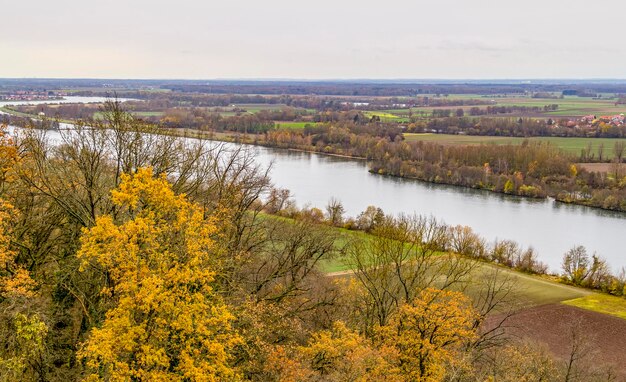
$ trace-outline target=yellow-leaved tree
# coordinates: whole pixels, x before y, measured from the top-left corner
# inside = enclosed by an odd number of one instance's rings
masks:
[[[287,382],[319,381],[332,382],[350,381],[355,382],[373,382],[377,381],[392,382],[405,382],[400,372],[397,360],[397,352],[387,347],[377,348],[366,338],[351,330],[342,321],[336,321],[330,329],[317,332],[312,335],[306,346],[280,345],[273,346],[266,359],[263,380]]]
[[[176,195],[164,176],[155,177],[151,168],[141,168],[133,175],[124,175],[120,187],[112,192],[112,201],[122,210],[116,222],[110,215],[98,218],[95,226],[84,231],[78,256],[83,262],[82,267],[96,267],[106,275],[107,285],[102,291],[112,303],[103,322],[92,330],[78,355],[85,360],[90,372],[87,380],[128,381],[203,381],[238,380],[238,374],[231,364],[230,350],[240,342],[240,338],[231,327],[233,317],[212,287],[216,267],[215,260],[218,246],[213,238],[216,232],[216,218],[205,218],[199,207],[186,199],[184,195]]]
[[[4,199],[7,187],[14,179],[14,167],[20,160],[15,142],[7,134],[4,127],[0,126],[0,337],[2,341],[0,348],[0,381],[27,380],[41,380],[45,354],[45,341],[48,329],[38,314],[32,312],[32,302],[37,295],[36,290],[37,285],[23,265],[18,261],[18,252],[11,247],[14,236],[13,228],[20,211]]]
[[[444,380],[446,368],[452,365],[456,367],[464,367],[463,345],[475,339],[477,334],[473,325],[478,316],[478,312],[473,308],[470,299],[463,293],[426,287],[410,304],[403,305],[393,317],[388,325],[380,328],[380,333],[384,345],[396,350],[398,354],[399,366],[406,381],[426,381],[431,382]]]

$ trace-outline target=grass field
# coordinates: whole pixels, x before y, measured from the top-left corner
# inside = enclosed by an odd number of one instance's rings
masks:
[[[594,99],[587,97],[568,96],[563,98],[532,98],[519,95],[505,96],[493,96],[473,94],[452,94],[447,97],[431,97],[435,99],[444,99],[448,100],[461,99],[465,100],[470,99],[476,99],[490,102],[490,105],[497,106],[515,106],[538,107],[555,104],[559,105],[558,110],[551,112],[542,113],[546,118],[563,116],[566,117],[577,117],[591,114],[600,115],[610,115],[622,113],[626,113],[626,105],[615,105],[615,99]],[[460,109],[467,111],[473,107],[477,107],[483,109],[489,105],[478,105],[474,106],[468,105],[462,106],[416,107],[410,110],[415,115],[423,114],[430,115],[434,109],[449,109],[453,110]],[[372,112],[379,115],[386,113],[388,118],[408,116],[409,109],[396,109]]]
[[[381,119],[381,121],[396,122],[407,122],[408,118],[403,114],[399,113],[400,110],[395,110],[396,113],[392,113],[392,111],[384,110],[386,111],[366,111],[362,113],[367,117],[371,118],[375,116]]]
[[[79,87],[81,88],[60,89],[59,92],[70,94],[86,91],[101,92],[107,92],[111,93],[116,92],[133,91],[137,91],[149,93],[160,93],[171,92],[171,89],[151,88],[143,88],[135,89],[137,88],[117,87],[112,87],[108,88],[102,87]]]
[[[575,306],[584,309],[615,316],[626,320],[626,299],[609,295],[597,293],[593,293],[586,296],[564,301],[563,303],[571,306]]]
[[[163,116],[164,112],[156,111],[130,111],[130,112],[133,116],[141,118],[152,117],[158,117]],[[94,113],[93,118],[96,119],[103,119],[103,113],[98,111]]]
[[[1,107],[0,105],[0,111],[1,111],[7,114],[15,115],[15,116],[31,118],[35,116],[33,115],[16,111],[10,108],[6,107]]]
[[[562,99],[509,98],[494,99],[497,105],[535,106],[542,107],[545,105],[556,104],[560,106],[557,111],[544,113],[549,116],[581,116],[591,114],[618,114],[626,111],[626,105],[615,105],[615,100],[603,99],[595,99],[584,97],[565,97]]]
[[[533,306],[570,301],[596,294],[591,291],[585,289],[562,284],[545,276],[530,275],[492,264],[480,262],[472,277],[475,280],[481,280],[494,270],[498,269],[503,277],[508,277],[515,285],[515,294],[514,299],[523,307]],[[337,257],[322,261],[319,266],[322,271],[331,275],[350,275],[350,267],[345,258]],[[337,251],[342,250],[351,240],[369,240],[372,236],[360,231],[353,231],[340,228],[333,228],[339,236],[335,243]],[[626,310],[626,299],[623,299],[623,306]],[[473,290],[464,291],[471,295]]]
[[[303,129],[308,125],[314,126],[318,123],[312,122],[304,122],[282,121],[274,121],[275,124],[278,129],[295,129],[293,130]]]
[[[408,142],[419,141],[434,142],[446,145],[469,145],[492,144],[500,145],[507,144],[520,144],[526,140],[533,142],[546,142],[574,155],[578,155],[591,143],[593,153],[597,155],[597,151],[600,144],[604,144],[604,155],[613,158],[613,149],[615,142],[620,141],[626,142],[626,139],[598,138],[572,138],[550,137],[533,137],[529,138],[507,137],[481,136],[435,134],[428,133],[424,134],[419,134],[405,133],[404,136]]]
[[[130,112],[135,116],[142,117],[151,117],[155,116],[158,117],[163,115],[164,114],[163,112],[155,111],[134,111]]]

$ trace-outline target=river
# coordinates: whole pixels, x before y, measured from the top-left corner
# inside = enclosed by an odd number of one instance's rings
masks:
[[[540,259],[548,265],[551,271],[559,272],[563,254],[574,245],[584,245],[590,253],[596,252],[609,263],[614,273],[626,265],[626,254],[622,240],[626,232],[626,213],[611,212],[582,206],[561,204],[552,200],[534,200],[451,186],[431,184],[418,181],[370,174],[365,161],[294,151],[251,146],[259,163],[266,166],[272,164],[271,179],[276,186],[289,189],[299,206],[311,205],[322,209],[333,196],[343,203],[347,216],[355,217],[369,205],[374,205],[383,209],[386,213],[397,214],[401,213],[431,215],[450,225],[466,225],[490,241],[498,239],[512,239],[526,247],[531,246],[535,249]]]
[[[466,225],[490,241],[497,239],[512,239],[526,247],[532,246],[551,271],[559,271],[563,254],[574,245],[584,245],[590,253],[596,252],[607,260],[615,272],[626,265],[626,254],[622,240],[626,238],[626,214],[580,206],[563,204],[549,199],[543,200],[529,199],[492,193],[488,191],[428,183],[414,180],[370,174],[365,161],[285,150],[255,147],[257,160],[266,166],[273,161],[272,180],[278,187],[290,189],[299,206],[308,204],[322,209],[333,196],[344,204],[347,216],[355,217],[369,205],[374,205],[383,209],[387,213],[396,213],[432,215],[450,225]]]

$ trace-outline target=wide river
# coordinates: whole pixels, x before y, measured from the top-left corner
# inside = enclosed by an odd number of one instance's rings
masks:
[[[433,184],[413,180],[370,174],[365,161],[354,160],[302,152],[255,147],[257,160],[266,166],[273,162],[272,180],[278,187],[290,189],[299,206],[309,205],[323,208],[332,197],[339,199],[344,205],[347,215],[355,217],[369,205],[380,207],[387,213],[432,215],[448,224],[471,226],[473,230],[489,240],[502,239],[512,239],[525,246],[532,246],[544,262],[554,271],[560,270],[562,255],[574,245],[584,245],[590,253],[596,252],[606,259],[615,272],[626,265],[626,252],[623,247],[626,236],[626,213],[618,213],[581,206],[568,205],[549,200],[526,199],[459,187]]]
[[[355,217],[369,205],[380,207],[387,213],[396,214],[401,213],[431,215],[450,225],[467,225],[488,240],[511,239],[526,247],[531,246],[536,250],[541,261],[547,263],[551,271],[559,271],[563,254],[574,245],[584,245],[590,253],[596,252],[608,262],[615,273],[626,266],[626,213],[618,213],[580,206],[568,205],[549,200],[532,200],[458,187],[432,184],[411,180],[370,174],[365,161],[286,150],[257,147],[250,147],[255,151],[257,161],[264,166],[272,164],[271,179],[276,186],[289,189],[300,207],[307,205],[323,208],[332,197],[337,198],[343,203],[347,216]],[[79,102],[88,102],[83,98]]]

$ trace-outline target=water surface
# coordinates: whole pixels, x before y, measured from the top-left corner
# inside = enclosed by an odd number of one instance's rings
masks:
[[[432,215],[448,224],[469,226],[488,240],[511,239],[526,247],[532,246],[543,262],[547,263],[552,271],[559,271],[563,253],[575,245],[584,245],[590,253],[596,252],[607,260],[614,272],[626,266],[626,253],[622,242],[626,235],[626,213],[613,212],[581,206],[562,204],[550,199],[546,200],[528,199],[459,187],[433,184],[413,180],[370,174],[365,161],[287,150],[248,146],[255,152],[257,161],[264,166],[273,165],[271,176],[275,186],[289,189],[300,207],[308,205],[323,209],[331,198],[337,198],[343,203],[347,216],[355,217],[370,205],[382,208],[386,213],[394,214],[398,213]],[[96,97],[66,97],[61,103],[82,102],[103,102],[106,98]],[[58,132],[49,132],[52,141],[58,140]]]

